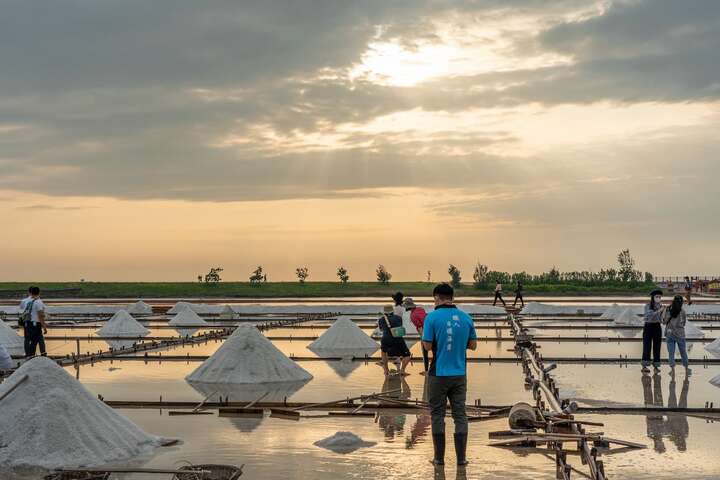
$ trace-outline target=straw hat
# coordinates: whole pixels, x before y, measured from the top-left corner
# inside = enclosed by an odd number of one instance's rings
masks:
[[[383,313],[388,314],[393,314],[394,312],[394,306],[392,305],[385,305],[383,308]]]
[[[414,302],[414,301],[411,297],[407,297],[404,299],[403,306],[405,309],[409,309],[416,308],[417,306]]]

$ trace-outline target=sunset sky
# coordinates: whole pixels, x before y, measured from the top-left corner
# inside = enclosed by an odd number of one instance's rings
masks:
[[[121,0],[0,0],[0,253],[0,280],[191,280],[214,264],[223,266],[226,280],[245,280],[256,265],[264,265],[271,280],[292,279],[296,266],[308,265],[312,280],[333,280],[336,267],[344,263],[354,280],[373,280],[376,264],[383,263],[398,280],[447,278],[447,263],[457,264],[468,281],[476,260],[504,271],[585,270],[612,265],[619,250],[630,247],[641,270],[669,274],[720,274],[720,193],[720,0],[494,0],[482,1],[326,0],[258,1]]]

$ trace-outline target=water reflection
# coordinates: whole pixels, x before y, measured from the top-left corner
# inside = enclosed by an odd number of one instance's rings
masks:
[[[668,438],[676,447],[678,451],[683,452],[687,450],[687,439],[689,435],[689,425],[686,415],[671,413],[667,415],[657,413],[646,415],[647,436],[654,441],[654,450],[659,453],[663,453],[667,450],[663,439]],[[662,379],[659,374],[652,375],[645,374],[641,377],[645,406],[663,407]],[[676,393],[678,384],[673,376],[669,383],[668,408],[687,408],[690,381],[688,376],[683,379],[679,400]]]
[[[404,435],[404,431],[407,415],[399,412],[391,412],[378,415],[377,420],[380,430],[384,432],[386,441],[390,442],[394,441],[395,437],[400,437]],[[396,398],[400,400],[410,400],[412,392],[406,378],[399,375],[392,375],[388,377],[384,377],[384,381],[382,385],[381,392],[391,392],[388,397]],[[392,401],[387,403],[392,406]]]
[[[308,381],[304,380],[302,381],[269,383],[261,384],[232,384],[210,383],[187,381],[189,385],[203,396],[212,400],[220,396],[232,402],[251,402],[260,399],[264,402],[281,402],[288,398],[305,386]]]
[[[410,449],[419,443],[422,443],[427,436],[431,426],[431,417],[428,411],[423,413],[416,415],[416,419],[414,424],[411,428],[410,436],[406,440],[406,448]],[[426,376],[423,386],[422,400],[427,402],[427,378]]]

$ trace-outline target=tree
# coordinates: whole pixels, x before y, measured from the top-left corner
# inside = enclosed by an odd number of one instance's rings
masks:
[[[650,272],[645,272],[645,282],[648,283],[652,283],[654,282],[654,278],[652,273]]]
[[[343,266],[339,266],[341,267],[338,267],[336,275],[338,276],[342,284],[346,284],[349,280],[349,275],[348,270]]]
[[[388,271],[386,269],[381,263],[376,270],[376,273],[377,281],[384,284],[388,284],[392,277],[392,274]]]
[[[474,268],[473,278],[474,282],[474,286],[477,288],[482,288],[486,284],[487,280],[488,266],[477,262]]]
[[[459,269],[455,266],[453,264],[449,264],[448,272],[451,278],[451,285],[456,288],[460,286],[462,278],[461,277],[461,273]]]
[[[209,272],[205,275],[204,279],[205,283],[212,284],[218,284],[221,280],[220,274],[224,269],[220,267],[212,267]]]
[[[203,279],[203,276],[202,275],[198,275],[198,282],[202,283]]]
[[[262,281],[266,281],[266,275],[263,271],[263,267],[262,266],[258,266],[253,272],[251,276],[249,278],[250,283],[253,285],[259,285]]]
[[[641,273],[635,269],[635,261],[631,255],[629,249],[625,249],[619,253],[617,258],[620,267],[619,272],[621,279],[625,282],[634,281],[638,281],[641,277]]]
[[[297,268],[296,269],[296,276],[298,277],[300,284],[304,284],[306,279],[310,276],[308,267],[299,267]]]

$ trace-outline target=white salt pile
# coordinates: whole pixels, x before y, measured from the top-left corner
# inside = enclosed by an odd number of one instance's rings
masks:
[[[644,326],[644,320],[635,314],[631,308],[626,308],[614,318],[613,323],[617,325],[634,326]]]
[[[713,386],[720,387],[720,375],[718,375],[709,380],[709,381]]]
[[[188,309],[192,309],[192,305],[188,302],[185,302],[182,301],[178,302],[166,312],[169,314],[173,314],[173,315],[181,312],[184,310]]]
[[[139,301],[128,306],[127,312],[131,314],[142,315],[149,315],[153,313],[153,310],[151,306],[143,301]]]
[[[354,356],[358,352],[367,352],[369,356],[378,349],[377,343],[359,328],[353,321],[346,317],[339,317],[320,337],[311,343],[307,348],[314,352],[321,352],[330,350],[337,353],[339,357]],[[347,354],[343,354],[345,350]]]
[[[24,352],[24,340],[4,321],[0,319],[0,344],[7,350],[10,355],[22,355]]]
[[[307,381],[313,376],[288,358],[252,325],[245,324],[239,326],[211,357],[204,361],[199,367],[186,377],[187,381],[209,383],[250,384]]]
[[[366,442],[356,435],[350,432],[337,432],[336,434],[316,442],[313,444],[316,446],[327,449],[334,452],[334,453],[345,454],[351,453],[361,448],[373,447],[377,442]]]
[[[618,305],[619,304],[614,303],[604,311],[600,317],[600,319],[609,320],[614,320],[617,316],[623,312],[624,308]]]
[[[114,314],[111,318],[101,329],[97,330],[97,334],[102,337],[133,337],[144,336],[148,334],[149,330],[132,317],[126,310],[121,310]]]
[[[307,380],[276,383],[248,384],[211,383],[197,382],[188,380],[189,385],[199,393],[201,394],[203,398],[208,397],[214,401],[221,397],[230,401],[241,402],[251,402],[261,398],[266,402],[282,402],[293,395],[307,384]]]
[[[0,459],[0,468],[29,468],[34,467],[49,468],[95,466],[126,460],[139,455],[149,453],[163,442],[160,438],[146,433],[133,423],[99,400],[79,382],[51,360],[45,357],[35,357],[24,364],[0,386],[0,398],[18,383],[18,387],[0,402],[0,438],[2,445]],[[27,380],[21,381],[27,375]]]
[[[199,304],[195,304],[181,301],[176,303],[167,313],[170,314],[176,314],[181,312],[184,310],[189,309],[199,314],[216,314],[220,313],[223,309],[222,305]]]
[[[232,320],[236,318],[236,314],[235,312],[230,305],[225,305],[219,314],[219,318],[223,320]]]
[[[720,336],[713,341],[705,346],[705,350],[706,350],[714,354],[720,354]]]
[[[200,317],[193,310],[189,309],[184,309],[174,316],[168,323],[169,325],[174,326],[207,326],[208,324],[205,320]]]
[[[703,331],[690,321],[687,321],[685,327],[685,334],[686,338],[704,338],[705,334]]]

